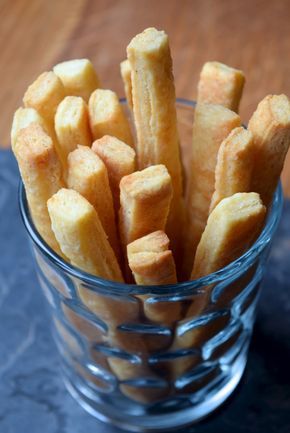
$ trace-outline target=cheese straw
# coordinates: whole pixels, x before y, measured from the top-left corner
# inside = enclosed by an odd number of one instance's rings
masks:
[[[57,108],[59,104],[65,96],[65,89],[60,79],[51,71],[41,74],[28,88],[24,96],[23,100],[25,107],[34,108],[42,117],[48,126],[50,134],[53,135],[54,127],[54,119]]]
[[[166,234],[161,230],[149,234],[130,243],[127,247],[127,252],[129,264],[134,276],[136,283],[140,285],[159,285],[172,284],[177,283],[175,266],[171,251],[169,249],[169,240]]]
[[[120,389],[123,394],[135,401],[145,404],[151,403],[167,396],[169,392],[168,384],[156,388],[153,381],[161,383],[160,377],[152,372],[148,364],[148,362],[145,357],[139,364],[134,364],[129,360],[111,357],[112,358],[108,358],[108,364],[110,365],[111,369],[116,375],[120,381],[128,381],[129,383],[120,383]],[[134,384],[129,384],[135,380],[138,384],[138,386],[134,386]],[[139,355],[140,357],[140,342],[139,344]],[[149,382],[145,385],[145,380]],[[132,339],[132,336],[128,337]],[[138,347],[136,344],[136,350]],[[165,384],[164,380],[162,384]]]
[[[69,189],[62,189],[48,201],[48,208],[51,219],[53,230],[62,250],[74,266],[92,274],[109,280],[122,282],[123,280],[118,263],[101,224],[97,213],[91,204],[77,192]],[[112,348],[117,348],[124,351],[128,354],[140,353],[144,356],[146,349],[141,338],[127,335],[117,330],[118,325],[123,323],[138,322],[139,312],[138,303],[130,301],[126,298],[115,296],[111,293],[96,292],[78,283],[77,288],[80,299],[89,309],[108,325],[107,341]],[[134,365],[129,362],[124,363],[123,359],[108,357],[108,361],[116,376],[121,380],[140,376],[140,372],[149,376],[149,368],[142,365]],[[133,391],[131,397],[138,399],[138,392]]]
[[[207,221],[211,199],[214,192],[215,184],[215,171],[218,151],[222,142],[234,128],[240,126],[241,122],[240,117],[232,111],[220,105],[210,104],[197,104],[195,111],[195,115],[193,127],[192,157],[190,175],[188,182],[186,195],[187,205],[188,223],[185,227],[184,242],[183,277],[188,280],[192,268],[195,252],[201,236]]]
[[[52,227],[62,249],[73,265],[85,271],[109,280],[123,282],[122,275],[116,259],[108,241],[97,214],[92,205],[83,197],[75,191],[67,189],[62,189],[48,201],[48,208],[52,223]],[[127,333],[118,330],[118,325],[125,323],[138,323],[139,317],[139,306],[137,302],[129,301],[127,297],[115,296],[111,293],[97,292],[81,284],[77,284],[77,291],[84,305],[108,325],[107,342],[113,349],[123,351],[129,359],[139,357],[143,359],[142,363],[136,365],[128,360],[122,359],[121,355],[114,357],[108,356],[108,362],[111,368],[120,380],[124,380],[142,377],[155,377],[145,362],[147,350],[141,336],[132,334],[128,337]],[[148,391],[136,389],[132,391],[129,386],[121,385],[121,390],[135,400],[144,401],[149,398]]]
[[[128,244],[139,238],[157,230],[164,230],[168,216],[172,194],[172,188],[171,179],[165,165],[156,165],[130,175],[123,177],[120,183],[120,199],[119,222],[119,232],[124,254],[126,257],[126,248]],[[132,275],[126,259],[125,266],[125,273],[127,281],[131,283]]]
[[[120,184],[121,195],[120,196],[121,206],[119,214],[119,227],[122,244],[125,250],[128,244],[139,238],[157,230],[164,230],[166,223],[172,196],[172,187],[170,175],[164,165],[156,165],[123,177]]]
[[[127,102],[130,109],[133,110],[132,90],[131,71],[130,61],[127,59],[120,63],[120,70],[124,86],[125,93]]]
[[[60,190],[49,199],[47,204],[53,231],[63,252],[69,259],[73,265],[89,273],[111,281],[123,281],[122,275],[116,258],[112,248],[110,245],[97,213],[93,206],[83,197],[77,192],[73,190],[64,188]]]
[[[136,155],[134,149],[129,146],[115,137],[105,135],[100,139],[95,141],[92,146],[92,149],[102,160],[106,166],[113,198],[115,211],[117,213],[120,207],[120,182],[123,177],[133,173],[136,169]]]
[[[191,275],[191,279],[197,279],[206,276],[223,268],[246,252],[255,240],[260,232],[265,218],[266,209],[257,193],[237,193],[230,197],[223,199],[215,208],[210,215],[205,229],[203,233],[197,249],[193,269]],[[202,343],[202,338],[206,337],[205,329],[199,328],[195,328],[183,334],[179,334],[178,328],[173,345],[173,349],[182,348],[192,348],[196,347]],[[193,301],[188,310],[186,316],[188,318],[198,318],[205,310],[209,302],[212,286],[203,287],[204,293],[197,300]],[[186,360],[181,360],[173,367],[175,377],[185,372],[190,366],[192,361],[188,359]]]
[[[105,356],[110,368],[120,381],[131,380],[143,378],[157,379],[157,376],[151,370],[148,364],[148,349],[144,337],[138,333],[122,331],[119,326],[123,324],[138,324],[140,321],[140,304],[127,296],[118,295],[114,295],[111,290],[106,295],[105,290],[98,292],[85,287],[79,283],[77,288],[80,298],[86,307],[90,310],[108,326],[108,330],[106,335],[103,339],[105,344],[112,348],[112,355],[109,353]],[[120,384],[121,392],[136,401],[149,402],[153,399],[161,396],[161,391],[164,395],[164,390],[157,390],[153,388],[137,388],[124,384]],[[102,350],[93,353],[102,354]]]
[[[191,276],[191,279],[197,279],[214,272],[224,267],[232,261],[241,256],[252,244],[261,230],[265,215],[266,209],[257,193],[236,193],[233,196],[223,199],[210,215],[204,232],[198,246]]]
[[[85,102],[81,97],[71,96],[66,96],[59,105],[55,117],[55,129],[57,138],[60,157],[64,166],[67,168],[67,160],[68,154],[76,148],[78,144],[86,146],[91,146],[92,140],[89,124],[88,110]]]
[[[175,103],[175,92],[170,51],[168,37],[163,31],[158,31],[154,28],[149,28],[133,38],[127,48],[127,54],[131,68],[132,89],[134,117],[137,136],[137,142],[136,147],[139,170],[151,165],[164,164],[168,170],[172,180],[173,195],[167,228],[167,232],[171,241],[173,251],[177,253],[179,249],[181,231],[175,228],[183,225],[184,213],[182,175]]]
[[[202,69],[198,85],[198,90],[197,103],[209,103],[222,105],[236,112],[238,112],[239,105],[244,85],[245,79],[243,72],[218,62],[212,61],[214,62],[206,62]]]
[[[81,96],[87,103],[92,92],[96,89],[100,87],[100,82],[95,70],[91,62],[87,59],[74,59],[57,64],[53,69],[54,73],[60,78],[64,86],[66,94],[72,96]]]
[[[262,100],[250,120],[248,128],[253,135],[256,156],[255,163],[255,169],[253,173],[251,185],[251,190],[258,192],[266,206],[270,205],[274,193],[279,181],[280,176],[289,147],[290,141],[290,102],[287,96],[283,95],[269,95]]]
[[[39,124],[43,130],[46,130],[45,121],[34,108],[26,108],[20,107],[15,111],[14,115],[11,130],[11,145],[13,150],[16,144],[17,138],[20,131],[25,128],[32,123]]]
[[[211,200],[210,213],[214,208],[223,198],[228,197],[238,192],[249,192],[251,187],[251,181],[255,158],[253,138],[251,132],[241,127],[237,127],[231,131],[227,138],[222,143],[218,152],[215,173],[215,191]]]
[[[119,240],[118,242],[112,195],[109,184],[107,169],[101,159],[89,147],[83,146],[80,146],[68,155],[68,172],[67,183],[68,187],[78,192],[90,202],[97,212],[102,225],[108,237],[110,244],[119,259],[120,253]]]
[[[127,119],[117,96],[112,90],[96,89],[91,95],[89,101],[89,110],[90,124],[93,137],[95,140],[100,138],[105,135],[112,135],[123,141],[128,145],[133,146],[133,138],[130,129],[129,123]]]
[[[32,123],[19,132],[13,151],[17,160],[20,172],[25,188],[27,200],[33,221],[38,231],[45,241],[57,254],[62,255],[60,248],[52,230],[49,216],[47,208],[47,200],[63,186],[61,165],[52,141],[40,125],[36,123]]]
[[[176,271],[172,251],[169,250],[169,240],[166,234],[161,230],[152,233],[136,240],[127,246],[127,254],[129,265],[134,277],[135,281],[138,285],[143,285],[154,286],[177,283]],[[166,324],[172,323],[180,318],[181,307],[180,303],[159,300],[157,295],[157,302],[145,302],[151,296],[145,295],[138,296],[143,300],[143,307],[145,316],[150,320],[154,322]]]

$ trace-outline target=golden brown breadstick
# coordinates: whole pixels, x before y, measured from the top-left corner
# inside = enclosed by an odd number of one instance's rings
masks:
[[[78,287],[78,292],[82,300],[89,310],[96,314],[98,318],[102,320],[109,327],[109,336],[104,337],[109,340],[107,341],[112,345],[116,344],[120,348],[125,349],[130,352],[138,350],[132,334],[132,340],[127,341],[125,333],[117,329],[120,324],[127,323],[138,323],[139,319],[140,311],[139,303],[135,300],[135,302],[131,301],[125,296],[114,296],[114,293],[110,289],[106,294],[106,291],[95,291],[80,284]],[[139,347],[142,348],[142,342]]]
[[[125,115],[117,95],[112,90],[96,89],[91,95],[89,101],[89,113],[91,130],[94,139],[98,139],[105,135],[112,135],[123,141],[128,145],[133,146],[133,139],[128,120]]]
[[[194,255],[202,233],[205,227],[208,215],[211,198],[214,192],[215,178],[215,172],[218,150],[223,140],[225,139],[232,129],[241,125],[240,117],[232,111],[220,105],[210,104],[199,104],[196,106],[193,132],[192,157],[190,175],[186,192],[187,200],[188,226],[185,226],[184,240],[185,250],[183,261],[183,270],[184,278],[188,279],[193,265]]]
[[[120,198],[121,205],[119,213],[119,227],[122,244],[125,250],[128,244],[145,235],[157,230],[164,230],[169,210],[172,194],[172,187],[170,175],[164,165],[155,165],[122,178],[120,185],[120,189],[121,193]]]
[[[171,251],[157,252],[145,251],[147,252],[143,252],[135,253],[129,258],[129,264],[134,276],[136,283],[140,285],[162,285],[169,284],[176,282],[176,271],[172,253]],[[175,276],[175,281],[174,280],[173,276]]]
[[[88,146],[90,146],[92,142],[92,138],[89,125],[89,121],[87,105],[81,97],[71,96],[66,96],[58,106],[55,117],[55,129],[57,138],[60,157],[64,166],[67,166],[67,155],[76,148],[78,144]]]
[[[94,208],[87,200],[74,190],[62,189],[48,201],[48,208],[52,223],[52,227],[62,249],[70,260],[72,264],[87,272],[109,280],[123,282],[121,272],[116,259]],[[144,356],[146,351],[146,347],[139,335],[132,335],[128,338],[127,334],[118,330],[117,326],[126,323],[137,323],[139,319],[139,304],[123,296],[114,296],[112,292],[107,293],[95,291],[81,284],[77,284],[78,294],[84,305],[108,325],[107,342],[113,349],[117,348],[124,351],[128,354],[136,354]],[[135,377],[143,372],[144,376],[149,373],[149,367],[127,363],[125,371],[123,359],[113,358],[114,360],[112,364],[116,375],[122,380],[126,377]],[[136,398],[142,399],[142,392],[137,392]]]
[[[253,135],[256,155],[255,166],[251,186],[251,190],[259,193],[266,206],[269,206],[278,183],[290,142],[290,102],[287,96],[283,95],[267,95],[259,104],[256,111],[250,119],[248,128]]]
[[[14,115],[11,130],[11,143],[12,149],[14,149],[18,135],[19,131],[25,128],[32,123],[36,123],[40,125],[46,131],[45,121],[34,108],[26,108],[20,107],[15,111]]]
[[[136,169],[136,155],[134,149],[124,143],[115,137],[105,135],[100,139],[95,141],[92,146],[92,150],[100,157],[107,167],[110,185],[113,197],[115,212],[118,212],[120,207],[120,182],[123,177],[133,173]]]
[[[245,79],[243,72],[218,62],[213,61],[205,63],[202,69],[198,85],[198,91],[197,102],[204,103],[220,104],[236,112],[238,112],[239,105],[244,85]]]
[[[158,31],[154,28],[149,28],[133,38],[127,48],[127,55],[130,62],[131,70],[134,117],[137,135],[137,154],[139,169],[156,164],[164,164],[167,168],[172,179],[173,191],[173,197],[168,222],[167,230],[174,253],[178,250],[180,231],[175,228],[183,225],[184,212],[182,179],[182,175],[175,103],[175,92],[170,51],[168,37],[163,31]]]
[[[113,250],[110,245],[97,213],[93,206],[87,200],[74,190],[62,188],[48,200],[47,204],[53,231],[64,254],[68,257],[72,264],[89,273],[109,280],[122,282],[123,280],[119,266]]]
[[[59,246],[52,230],[47,208],[47,200],[63,186],[60,160],[59,162],[52,140],[45,132],[41,126],[33,122],[19,132],[13,151],[18,162],[19,168],[26,192],[26,195],[33,221],[39,233],[51,248],[62,256]]]
[[[130,243],[127,248],[128,255],[133,255],[137,253],[144,252],[149,252],[158,253],[165,252],[169,249],[169,245],[170,241],[168,237],[165,232],[161,230],[156,231],[151,233]],[[136,284],[144,284],[142,281]],[[171,282],[167,282],[169,283],[164,284],[171,284]],[[172,281],[173,283],[177,281]]]
[[[114,322],[115,328],[113,327],[111,322],[108,339],[110,343],[111,347],[123,349],[130,356],[136,360],[133,364],[131,359],[122,359],[119,357],[108,357],[108,364],[120,381],[130,380],[137,380],[143,378],[154,380],[160,380],[155,372],[153,372],[148,363],[148,350],[144,335],[132,332],[129,334],[118,329],[116,321]],[[136,401],[147,403],[157,400],[168,393],[168,389],[166,386],[162,388],[156,388],[153,386],[135,387],[129,384],[121,384],[120,389],[125,395]],[[140,311],[134,310],[134,303],[129,307],[128,299],[125,300],[127,311],[120,305],[118,309],[120,311],[116,315],[119,319],[119,324],[124,322],[124,318],[126,323],[134,323],[134,321],[140,322]],[[113,306],[114,310],[117,310],[117,305]],[[139,314],[134,318],[134,312]]]
[[[198,246],[191,276],[191,279],[196,279],[217,271],[236,259],[244,253],[251,245],[261,230],[265,215],[266,209],[261,200],[259,194],[250,192],[252,193],[237,193],[230,197],[223,199],[210,215],[204,232]]]
[[[237,193],[230,197],[223,199],[215,208],[210,215],[205,229],[197,249],[194,265],[190,279],[196,279],[207,275],[221,269],[239,257],[250,247],[257,237],[262,227],[265,217],[266,209],[257,193]],[[206,329],[196,327],[182,334],[177,333],[173,345],[173,349],[182,348],[192,348],[202,344],[203,340],[207,339]],[[208,304],[212,286],[208,286],[204,288],[204,293],[190,305],[186,315],[187,318],[197,318],[204,310]],[[185,372],[191,365],[191,359],[184,359],[172,366],[175,377]]]
[[[131,110],[133,110],[132,89],[131,72],[131,68],[130,63],[128,59],[125,60],[120,63],[120,70],[124,86],[125,93],[128,105]]]
[[[211,200],[210,213],[214,208],[223,198],[228,197],[238,192],[249,192],[251,187],[251,181],[255,158],[253,136],[250,131],[247,130],[242,127],[237,127],[231,131],[227,138],[222,143],[218,152],[215,173],[215,191]]]
[[[110,367],[119,380],[137,379],[141,377],[150,377],[156,379],[156,375],[150,370],[147,360],[148,356],[148,352],[143,336],[137,333],[132,333],[122,332],[118,327],[124,323],[129,324],[139,323],[140,319],[140,303],[131,299],[126,296],[116,296],[110,291],[107,293],[90,290],[82,285],[78,285],[77,289],[82,302],[100,319],[109,327],[104,339],[105,344],[116,351],[116,356],[108,356],[107,360]],[[124,384],[120,386],[122,392],[133,399],[138,401],[149,402],[152,397],[159,395],[160,391],[150,389],[151,393],[147,389],[138,389]],[[126,354],[127,357],[142,359],[142,363],[133,363],[128,359],[122,359],[122,355],[118,356],[118,350]],[[103,352],[94,352],[101,356]]]
[[[108,358],[108,362],[112,370],[121,381],[132,381],[136,380],[139,386],[121,383],[120,388],[123,394],[135,401],[145,404],[152,403],[167,396],[170,390],[165,381],[163,381],[163,386],[157,387],[154,386],[153,381],[162,382],[158,376],[151,370],[145,355],[140,363],[141,364],[133,364],[130,360],[117,358]],[[150,380],[149,384],[147,385],[140,386],[140,379]],[[136,345],[137,354],[138,352],[138,346]],[[140,342],[139,344],[139,354],[140,352]]]
[[[50,134],[54,129],[54,119],[57,107],[62,100],[65,96],[65,90],[63,85],[60,79],[51,71],[41,74],[28,88],[24,96],[23,100],[25,107],[35,108],[44,120],[49,128]]]
[[[221,269],[242,255],[252,244],[260,232],[265,217],[266,209],[257,193],[237,193],[232,196],[224,199],[217,205],[210,215],[205,229],[203,233],[197,249],[193,269],[191,275],[192,280],[208,275]],[[187,317],[199,315],[206,305],[208,301],[209,292],[207,289],[200,305],[194,304],[188,310]]]
[[[81,318],[72,314],[71,310],[65,309],[64,311],[70,322],[83,334],[90,339],[92,344],[91,356],[97,363],[107,369],[109,364],[112,370],[119,380],[125,380],[143,377],[155,377],[146,364],[147,351],[142,338],[139,334],[129,334],[118,329],[119,324],[128,323],[136,323],[139,319],[139,304],[131,302],[125,297],[115,296],[108,290],[108,294],[92,290],[81,285],[77,286],[78,293],[84,305],[96,315],[101,321],[105,322],[108,328],[106,334],[99,333],[95,326],[88,327],[88,322],[79,319]],[[148,395],[148,390],[131,388],[130,386],[123,385],[119,386],[124,394],[130,396],[133,400],[149,402],[152,396]],[[103,353],[101,347],[105,344],[107,350],[112,347],[112,357]],[[133,359],[142,359],[142,363],[135,364],[130,362],[130,356]],[[122,353],[126,355],[129,359],[122,359]],[[114,358],[114,351],[116,354]],[[118,351],[120,354],[118,358]]]
[[[67,95],[76,96],[81,96],[87,103],[92,92],[96,89],[100,87],[100,82],[95,70],[91,62],[87,59],[76,59],[67,61],[57,64],[53,69],[54,73],[60,78],[64,86]]]
[[[169,240],[166,234],[161,230],[149,234],[130,243],[127,247],[127,255],[130,268],[138,285],[155,285],[173,284],[177,282],[175,265],[172,253],[169,249]],[[160,301],[151,303],[145,301],[151,296],[145,295],[138,296],[144,301],[143,307],[145,316],[154,322],[168,324],[172,323],[180,318],[181,306],[179,302]]]
[[[129,264],[134,276],[136,283],[140,285],[156,285],[173,284],[177,282],[175,264],[173,258],[172,253],[169,249],[169,240],[167,236],[163,231],[159,230],[138,239],[127,245],[127,253]]]
[[[74,151],[69,154],[68,159],[68,172],[67,183],[68,187],[77,191],[91,203],[97,211],[99,218],[111,245],[118,258],[120,253],[119,246],[119,240],[118,242],[112,195],[109,184],[107,169],[102,161],[93,150],[85,146],[79,146]]]

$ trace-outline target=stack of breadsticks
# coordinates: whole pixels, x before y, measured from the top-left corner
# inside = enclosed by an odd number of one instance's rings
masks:
[[[244,253],[253,243],[260,232],[277,186],[290,141],[290,101],[285,95],[265,96],[250,119],[248,129],[244,128],[237,113],[244,83],[244,76],[242,72],[217,62],[207,62],[201,71],[194,119],[190,169],[184,182],[175,103],[175,91],[168,38],[165,32],[149,28],[132,39],[127,48],[127,60],[121,63],[121,71],[128,103],[134,122],[135,135],[114,91],[103,89],[91,62],[85,59],[67,61],[40,75],[27,90],[23,99],[24,106],[15,111],[11,135],[12,147],[18,162],[32,218],[39,233],[47,244],[66,261],[91,274],[108,280],[154,286],[203,277],[224,267]],[[209,293],[203,297],[199,305],[190,306],[187,312],[178,302],[150,303],[147,296],[140,294],[139,301],[144,316],[151,322],[169,325],[186,316],[201,314],[206,308]],[[113,305],[95,302],[91,296],[80,289],[80,297],[85,304],[96,313],[111,319],[111,339],[120,343],[114,329],[124,319]],[[173,347],[192,347],[194,336],[188,341],[176,338]],[[114,360],[112,366],[123,379],[124,368]],[[130,311],[127,320],[135,320],[139,313]],[[138,352],[148,350],[145,344]]]

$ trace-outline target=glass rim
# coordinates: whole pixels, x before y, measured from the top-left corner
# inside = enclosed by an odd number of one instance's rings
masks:
[[[275,232],[279,222],[283,206],[283,196],[282,187],[280,182],[275,192],[272,204],[267,216],[265,225],[261,233],[250,249],[238,258],[223,268],[215,272],[195,280],[190,280],[167,285],[157,285],[151,286],[121,283],[101,278],[88,273],[63,260],[60,256],[51,249],[38,232],[32,220],[27,201],[24,186],[20,178],[19,189],[19,204],[21,217],[25,227],[31,239],[45,256],[56,266],[73,277],[77,278],[89,285],[96,285],[108,289],[108,283],[113,291],[122,294],[138,294],[155,291],[160,294],[173,294],[178,295],[191,294],[198,288],[222,281],[226,278],[231,278],[237,273],[241,273],[241,267],[250,265],[266,247],[270,242]],[[176,102],[184,106],[195,108],[196,102],[181,98],[176,98]],[[121,97],[120,102],[126,104],[126,99]]]

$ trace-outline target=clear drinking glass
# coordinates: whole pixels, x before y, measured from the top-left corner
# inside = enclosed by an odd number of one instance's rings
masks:
[[[65,262],[52,251],[40,237],[31,220],[23,186],[20,187],[20,207],[23,220],[30,237],[40,284],[50,305],[54,338],[60,354],[63,377],[68,390],[85,409],[96,417],[131,431],[165,430],[186,425],[204,417],[222,404],[236,388],[245,368],[259,293],[259,288],[271,242],[280,218],[282,207],[282,189],[278,188],[263,231],[253,246],[241,257],[216,273],[194,281],[159,287],[127,285],[104,280],[90,275]],[[184,164],[187,169],[194,109],[194,102],[177,99],[177,110]],[[182,319],[165,325],[150,321],[144,313],[145,309],[176,308],[181,311]],[[200,317],[190,313],[193,303],[198,303],[205,290],[211,290],[210,304]]]

